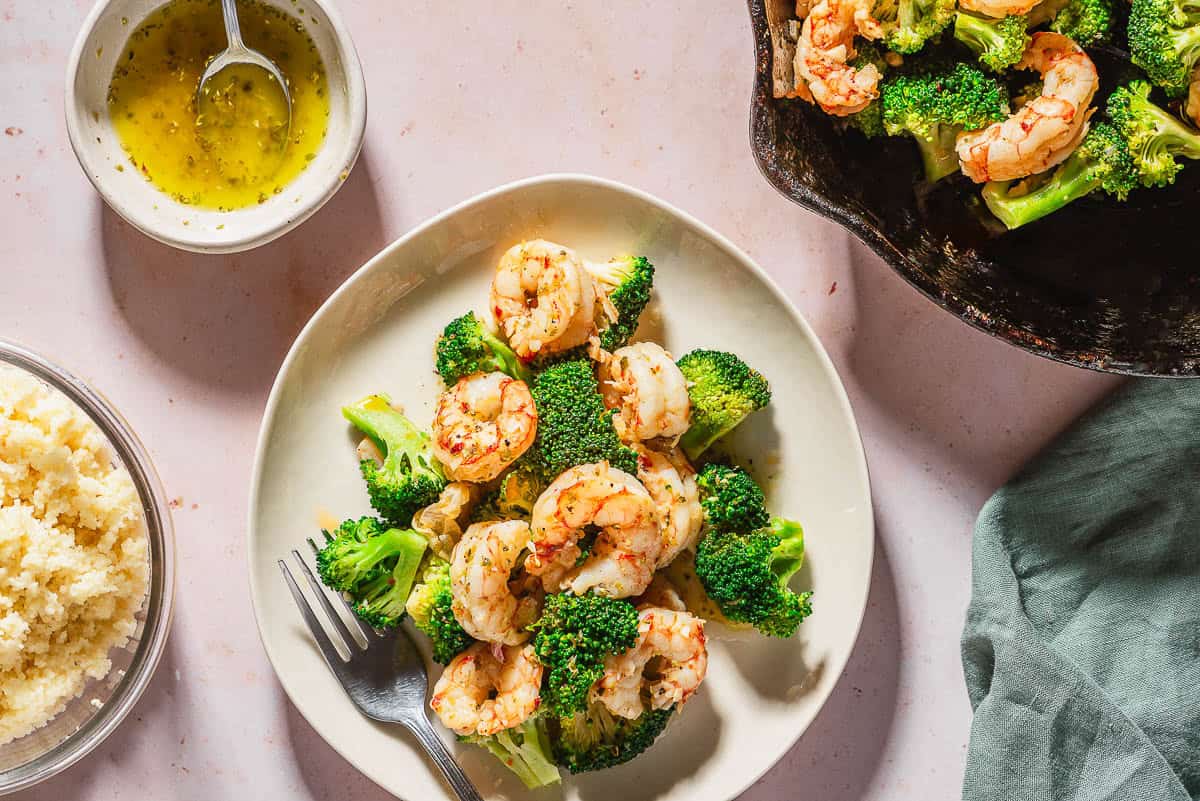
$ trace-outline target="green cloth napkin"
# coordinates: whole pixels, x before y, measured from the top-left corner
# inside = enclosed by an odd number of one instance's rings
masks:
[[[973,590],[962,641],[963,664],[974,716],[964,782],[964,801],[1184,801],[1200,799],[1200,381],[1139,380],[1104,401],[993,496],[979,515],[973,545]]]

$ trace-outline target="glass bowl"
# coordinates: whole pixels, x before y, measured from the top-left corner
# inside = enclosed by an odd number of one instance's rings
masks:
[[[110,650],[112,669],[104,679],[88,682],[79,696],[68,702],[66,708],[43,727],[0,747],[0,795],[30,787],[60,772],[91,752],[122,722],[145,690],[163,653],[171,623],[175,580],[174,534],[166,496],[146,450],[126,422],[100,393],[66,370],[16,344],[0,339],[0,363],[21,368],[58,390],[83,410],[109,439],[114,455],[126,468],[141,499],[150,553],[151,569],[147,595],[137,616],[136,632],[124,647]]]

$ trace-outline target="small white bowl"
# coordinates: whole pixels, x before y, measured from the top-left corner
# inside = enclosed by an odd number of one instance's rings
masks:
[[[259,205],[227,212],[198,208],[178,203],[132,169],[116,169],[129,162],[108,116],[107,95],[114,67],[130,34],[151,12],[165,4],[163,0],[100,0],[87,18],[77,38],[68,64],[65,101],[67,127],[72,147],[86,175],[111,208],[146,235],[179,249],[207,253],[231,253],[258,247],[286,233],[312,215],[340,188],[358,157],[364,137],[367,109],[365,83],[359,59],[345,23],[329,0],[260,0],[302,20],[326,67],[330,113],[325,141],[314,159],[283,191]]]

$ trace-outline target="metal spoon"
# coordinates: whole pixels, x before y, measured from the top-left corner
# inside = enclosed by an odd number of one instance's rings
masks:
[[[203,74],[197,89],[197,108],[203,108],[206,96],[206,84],[222,71],[234,65],[250,65],[263,70],[271,77],[282,92],[287,111],[287,122],[281,142],[286,143],[290,132],[292,112],[292,103],[286,80],[277,66],[263,54],[246,46],[241,36],[236,0],[222,0],[221,4],[227,37],[227,47],[210,62]]]

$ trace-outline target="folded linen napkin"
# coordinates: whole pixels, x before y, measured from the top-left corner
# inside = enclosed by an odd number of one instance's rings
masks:
[[[1141,380],[1133,382],[1104,401],[995,494],[981,512],[974,535],[972,596],[962,641],[963,664],[974,716],[964,781],[964,801],[1200,801],[1200,381]]]

